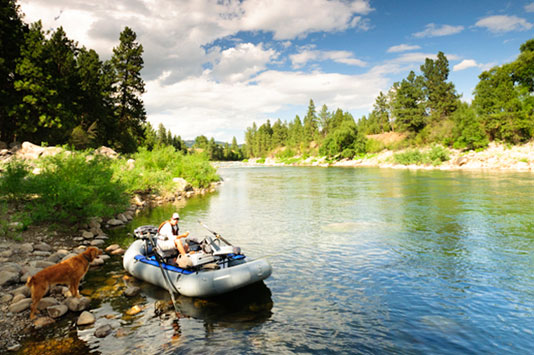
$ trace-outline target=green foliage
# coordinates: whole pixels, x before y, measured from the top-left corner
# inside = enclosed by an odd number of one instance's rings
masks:
[[[4,166],[5,170],[0,177],[0,195],[4,198],[10,200],[15,200],[24,198],[24,195],[30,191],[29,186],[29,182],[27,178],[30,173],[28,165],[22,161],[14,160]]]
[[[355,154],[364,153],[366,152],[367,139],[358,129],[353,119],[348,119],[343,122],[340,127],[328,134],[319,150],[320,154],[328,156],[334,156],[342,152],[342,156],[352,158]]]
[[[487,147],[489,143],[489,140],[480,122],[480,120],[473,109],[468,104],[462,104],[452,116],[455,123],[453,131],[454,141],[453,147],[457,149],[461,149],[465,148],[470,150]]]
[[[423,80],[422,76],[416,76],[412,70],[406,79],[403,79],[400,84],[396,84],[397,88],[392,105],[395,118],[395,122],[396,130],[402,132],[406,131],[411,132],[418,132],[424,128],[426,124],[426,114],[424,101]]]
[[[370,153],[376,153],[381,151],[385,149],[385,147],[382,142],[379,141],[374,139],[369,138],[367,141],[366,151]]]
[[[297,155],[292,149],[288,148],[285,149],[279,152],[275,155],[276,158],[281,159],[286,159],[291,158]]]
[[[417,149],[408,149],[403,152],[394,154],[393,158],[396,163],[404,165],[410,165],[414,164],[419,165],[423,164],[440,165],[441,163],[450,159],[449,151],[445,148],[438,145],[434,145],[430,150],[426,152],[422,152]]]
[[[264,164],[266,159],[264,158],[260,158],[256,160],[256,163],[260,164]]]

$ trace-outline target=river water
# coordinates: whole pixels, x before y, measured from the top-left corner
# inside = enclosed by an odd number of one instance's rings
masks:
[[[186,205],[167,205],[144,212],[125,228],[114,231],[114,240],[126,246],[133,240],[125,234],[142,224],[158,224],[179,209],[181,230],[201,237],[207,234],[196,221],[201,220],[253,258],[267,257],[273,267],[273,275],[264,282],[220,298],[205,300],[178,297],[181,316],[155,315],[155,301],[170,299],[166,291],[130,279],[123,271],[120,257],[116,257],[101,270],[89,272],[80,290],[93,298],[93,312],[97,318],[96,326],[83,329],[74,327],[75,316],[71,316],[27,343],[23,350],[68,348],[70,352],[165,354],[192,353],[378,353],[430,353],[447,354],[470,353],[530,353],[534,346],[534,175],[525,173],[419,171],[365,168],[227,167],[218,170],[225,181],[214,195],[190,199]],[[135,298],[125,298],[122,293],[128,284],[141,285],[142,293]],[[95,327],[110,323],[113,333],[101,339],[93,337]],[[140,313],[128,316],[127,311],[136,304],[143,309]]]

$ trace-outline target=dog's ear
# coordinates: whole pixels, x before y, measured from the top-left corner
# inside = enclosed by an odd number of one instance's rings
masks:
[[[88,252],[90,258],[92,259],[90,260],[94,260],[98,254],[98,249],[93,247],[90,247],[88,250],[89,254]]]

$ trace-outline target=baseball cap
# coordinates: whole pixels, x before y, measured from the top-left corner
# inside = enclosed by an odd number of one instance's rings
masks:
[[[174,214],[173,212],[172,219],[180,220],[178,219],[180,218],[178,213],[175,212]]]

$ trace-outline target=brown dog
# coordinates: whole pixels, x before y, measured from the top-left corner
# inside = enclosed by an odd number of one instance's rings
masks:
[[[89,269],[89,264],[99,255],[103,253],[100,249],[93,247],[89,247],[85,251],[78,255],[74,256],[55,265],[50,266],[40,271],[32,277],[29,277],[26,284],[31,290],[32,299],[30,319],[34,319],[37,306],[42,297],[46,294],[51,286],[58,284],[64,284],[68,286],[72,296],[78,297],[78,289],[80,281]]]

